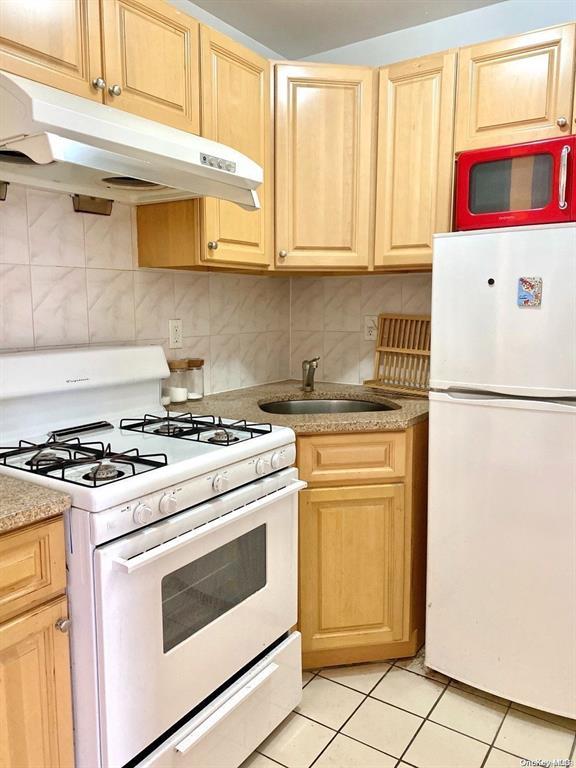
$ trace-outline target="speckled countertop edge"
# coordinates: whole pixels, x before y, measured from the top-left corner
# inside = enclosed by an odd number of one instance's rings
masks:
[[[199,401],[170,405],[170,412],[190,412],[200,415],[212,414],[233,419],[244,419],[255,422],[269,422],[278,426],[289,426],[299,435],[348,432],[393,431],[405,430],[428,417],[428,399],[419,397],[408,397],[385,393],[375,389],[358,385],[317,382],[315,392],[307,394],[302,392],[299,381],[290,380],[208,395]],[[273,414],[264,411],[258,406],[266,402],[299,399],[320,399],[333,398],[361,399],[395,406],[393,410],[333,414],[305,414],[297,415]]]
[[[0,534],[12,531],[43,520],[63,514],[71,506],[71,500],[68,495],[27,481],[0,473]]]

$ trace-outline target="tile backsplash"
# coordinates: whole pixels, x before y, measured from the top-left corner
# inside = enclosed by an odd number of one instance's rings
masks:
[[[430,311],[431,275],[287,278],[138,268],[134,212],[127,206],[116,203],[109,218],[73,212],[70,196],[9,185],[7,201],[0,203],[0,352],[59,346],[162,343],[168,357],[202,356],[206,361],[205,377],[206,391],[217,392],[301,375],[301,359],[321,355],[317,379],[356,384],[371,376],[375,344],[363,340],[364,316],[384,312],[426,313]],[[182,349],[168,349],[168,320],[175,318],[183,320],[184,340]]]
[[[134,212],[127,206],[115,203],[111,217],[74,213],[70,196],[9,185],[7,201],[0,203],[0,350],[5,351],[61,346],[162,343],[168,357],[202,357],[206,360],[205,379],[206,391],[220,391],[286,378],[289,374],[289,278],[138,269]],[[168,320],[181,317],[184,331],[183,349],[168,349]]]
[[[364,341],[364,317],[377,315],[383,312],[411,314],[429,314],[431,307],[431,273],[405,275],[371,275],[352,277],[302,277],[293,279],[291,286],[291,376],[301,377],[301,360],[321,356],[317,375],[318,380],[358,384],[373,376],[375,341]]]

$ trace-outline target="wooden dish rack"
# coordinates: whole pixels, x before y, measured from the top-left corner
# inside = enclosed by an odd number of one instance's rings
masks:
[[[414,395],[427,395],[429,386],[430,360],[430,344],[431,316],[413,315],[379,314],[374,373],[374,378],[363,383],[368,386],[384,389],[388,391]]]

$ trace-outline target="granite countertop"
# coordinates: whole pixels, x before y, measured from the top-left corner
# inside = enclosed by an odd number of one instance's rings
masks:
[[[5,533],[48,518],[60,515],[71,506],[71,498],[66,494],[49,489],[31,482],[10,476],[0,474],[0,534]]]
[[[428,417],[428,399],[420,397],[411,397],[388,394],[366,386],[317,382],[314,393],[303,393],[296,379],[208,395],[201,400],[169,406],[171,412],[190,412],[200,415],[210,414],[235,419],[244,419],[255,422],[270,422],[275,425],[291,427],[298,435],[325,433],[385,431],[401,431]],[[268,413],[259,408],[259,404],[276,400],[311,399],[328,398],[338,397],[386,403],[395,406],[393,410],[347,413],[287,415]]]

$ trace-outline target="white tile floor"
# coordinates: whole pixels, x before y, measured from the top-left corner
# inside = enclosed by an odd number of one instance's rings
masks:
[[[576,721],[531,709],[461,684],[424,667],[422,651],[412,659],[327,669],[303,674],[303,700],[295,712],[290,715],[244,764],[243,768],[393,768],[521,768],[523,760],[576,760]]]

